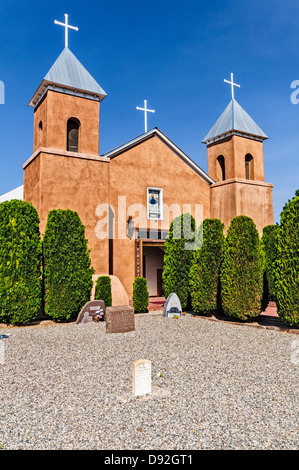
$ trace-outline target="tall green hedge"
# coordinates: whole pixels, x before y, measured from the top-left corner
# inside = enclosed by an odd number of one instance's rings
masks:
[[[111,284],[111,280],[110,276],[99,276],[97,280],[96,279],[95,292],[95,300],[103,300],[105,303],[105,307],[110,307],[112,304],[112,295]]]
[[[166,298],[173,292],[178,295],[183,310],[189,307],[189,276],[193,252],[189,249],[192,243],[196,241],[194,235],[196,227],[195,226],[195,219],[189,214],[184,214],[174,219],[170,226],[168,237],[165,241],[164,266],[162,274],[164,294]]]
[[[49,212],[43,240],[44,287],[45,295],[45,313],[50,317],[57,321],[63,321],[75,318],[78,314],[86,302],[90,300],[91,292],[93,284],[91,275],[95,272],[91,266],[90,251],[87,246],[87,240],[85,237],[85,229],[77,213],[70,210],[53,210]]]
[[[264,259],[265,275],[266,279],[265,280],[266,285],[265,287],[267,291],[268,296],[268,300],[275,301],[275,279],[274,275],[275,269],[275,264],[277,260],[278,256],[278,246],[277,248],[278,240],[278,236],[280,228],[279,225],[269,225],[263,228],[263,235],[261,239],[261,246]]]
[[[36,318],[41,307],[41,246],[39,226],[39,217],[35,208],[29,203],[17,200],[12,200],[0,203],[0,322],[15,324],[20,323],[25,324]]]
[[[219,297],[220,267],[222,262],[223,256],[224,236],[223,232],[224,226],[219,219],[205,219],[198,229],[203,231],[202,246],[199,250],[194,251],[192,265],[190,272],[190,291],[192,308],[194,312],[209,315],[215,314],[219,309]]]
[[[252,219],[245,216],[237,216],[231,222],[229,227],[224,245],[224,256],[220,275],[221,283],[221,294],[223,311],[225,315],[236,318],[240,320],[246,320],[258,316],[261,310],[261,305],[263,289],[263,275],[261,254],[259,234]]]
[[[280,318],[287,323],[292,326],[299,323],[299,195],[286,204],[281,215],[280,227],[277,246],[278,251],[275,269],[275,290],[277,310]]]
[[[136,314],[137,313],[144,313],[148,312],[149,297],[149,293],[146,278],[140,277],[136,277],[133,284],[133,306]]]

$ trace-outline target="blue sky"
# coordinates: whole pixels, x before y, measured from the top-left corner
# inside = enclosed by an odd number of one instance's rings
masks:
[[[264,144],[265,180],[274,184],[273,192],[275,221],[279,221],[279,215],[284,205],[299,187],[299,106],[291,103],[291,83],[299,78],[299,2],[294,0],[284,1],[276,0],[252,1],[153,0],[149,2],[133,0],[94,0],[76,1],[52,0],[51,2],[2,0],[0,6],[0,79],[5,85],[5,104],[0,105],[0,195],[24,183],[22,165],[32,155],[33,137],[33,109],[27,105],[38,86],[64,47],[64,29],[54,24],[54,19],[64,22],[64,13],[69,13],[69,24],[80,27],[78,32],[70,31],[68,46],[108,94],[101,106],[100,129],[100,155],[144,132],[143,113],[135,109],[147,99],[149,107],[157,112],[148,116],[148,128],[158,127],[201,167],[207,172],[206,148],[202,140],[230,101],[230,86],[224,83],[233,71],[235,81],[242,86],[235,90],[235,98],[270,138]]]

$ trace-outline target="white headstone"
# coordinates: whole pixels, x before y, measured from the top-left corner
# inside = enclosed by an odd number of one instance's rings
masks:
[[[133,396],[140,396],[150,394],[152,390],[151,381],[151,361],[146,359],[139,359],[133,363]]]
[[[163,317],[173,317],[177,316],[181,317],[182,315],[182,310],[180,301],[176,293],[171,293],[168,297],[164,306],[163,313]]]

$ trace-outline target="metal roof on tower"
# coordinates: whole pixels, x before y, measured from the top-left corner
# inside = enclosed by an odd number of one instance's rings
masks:
[[[42,98],[46,91],[50,89],[61,92],[74,94],[83,97],[100,101],[106,97],[107,95],[101,87],[85,68],[68,47],[65,47],[45,77],[29,103],[29,106],[36,106]]]
[[[202,142],[208,144],[232,135],[242,135],[249,138],[253,138],[259,140],[264,140],[269,138],[233,97],[229,104],[211,129]]]

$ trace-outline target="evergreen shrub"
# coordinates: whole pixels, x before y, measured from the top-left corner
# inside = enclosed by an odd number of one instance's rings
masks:
[[[136,314],[137,313],[144,313],[148,312],[149,294],[146,278],[140,277],[136,277],[133,284],[133,306]]]
[[[278,235],[277,251],[277,259],[274,272],[275,280],[275,291],[277,311],[280,318],[291,326],[296,325],[299,321],[299,195],[286,204],[281,215],[280,228]]]
[[[263,289],[263,273],[259,234],[252,219],[246,216],[237,216],[231,221],[224,244],[224,256],[220,275],[222,308],[225,315],[236,318],[240,320],[247,320],[260,315]]]
[[[182,309],[184,310],[190,307],[189,286],[189,277],[193,253],[191,248],[193,244],[196,244],[196,239],[195,232],[196,228],[195,223],[195,219],[189,214],[182,214],[182,215],[174,219],[170,226],[168,237],[165,241],[164,264],[162,277],[164,294],[166,298],[172,293],[176,293],[180,301]]]
[[[37,212],[31,203],[18,200],[13,200],[0,203],[0,322],[15,324],[18,323],[26,324],[36,318],[41,308],[41,299],[42,295],[41,286],[41,244],[39,226],[39,217]]]
[[[261,239],[261,245],[264,262],[265,276],[265,289],[267,292],[267,300],[275,301],[275,278],[274,274],[275,270],[275,264],[277,260],[278,256],[278,246],[277,248],[278,240],[278,236],[280,228],[279,225],[269,225],[263,228],[263,235]]]
[[[45,305],[45,313],[54,320],[59,321],[66,321],[75,318],[79,313],[81,309],[90,299],[93,284],[92,277],[94,270],[91,266],[90,253],[87,240],[85,237],[85,228],[80,219],[78,213],[70,210],[62,210],[58,209],[49,211],[43,242],[44,293]]]
[[[191,303],[193,311],[197,313],[201,313],[207,315],[212,315],[219,311],[219,298],[220,268],[223,258],[224,236],[223,231],[224,225],[219,219],[205,219],[198,229],[203,231],[202,242],[202,247],[193,252],[192,266],[190,272],[190,287]]]
[[[105,307],[110,307],[112,304],[112,297],[111,282],[111,278],[108,276],[99,276],[96,281],[95,292],[95,300],[103,300],[105,303]]]

